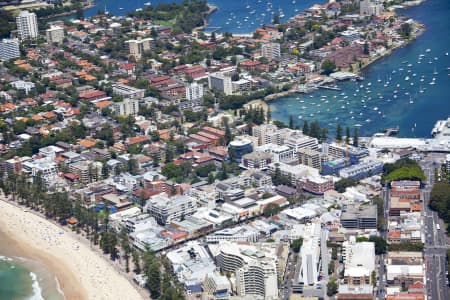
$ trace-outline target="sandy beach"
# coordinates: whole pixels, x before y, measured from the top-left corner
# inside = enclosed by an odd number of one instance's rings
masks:
[[[89,246],[79,241],[77,236],[73,233],[63,229],[45,219],[31,213],[24,208],[14,206],[0,198],[0,239],[2,243],[7,243],[9,249],[16,255],[39,261],[55,274],[64,293],[66,299],[144,299],[126,278],[122,277],[114,268],[97,253],[91,250]]]

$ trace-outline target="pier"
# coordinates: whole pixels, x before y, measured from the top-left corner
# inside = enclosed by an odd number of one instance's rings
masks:
[[[340,91],[341,89],[341,88],[335,85],[320,85],[316,87],[319,87],[317,88],[332,90],[336,91]]]
[[[384,129],[386,130],[384,131],[386,136],[393,136],[398,134],[399,132],[399,126],[395,127],[389,128]]]

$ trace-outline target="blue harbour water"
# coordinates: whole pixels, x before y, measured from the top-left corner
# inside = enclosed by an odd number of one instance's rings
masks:
[[[243,33],[248,33],[253,31],[264,23],[272,23],[274,13],[283,14],[280,21],[284,21],[316,3],[326,2],[323,0],[275,0],[271,1],[265,0],[210,0],[209,3],[217,7],[217,10],[207,19],[208,25],[205,31],[212,30],[218,30],[222,32]],[[117,16],[121,16],[125,15],[129,12],[145,7],[146,3],[150,3],[155,6],[160,3],[180,2],[183,0],[133,0],[129,1],[121,0],[96,0],[92,8],[87,9],[84,14],[86,18],[96,15],[99,10],[106,10],[110,13]]]
[[[393,54],[378,61],[367,68],[363,74],[365,80],[361,82],[347,82],[339,84],[343,91],[328,91],[320,90],[308,95],[295,95],[279,99],[271,103],[273,118],[287,123],[291,114],[294,118],[295,123],[301,126],[304,120],[318,120],[322,126],[327,126],[332,135],[338,123],[344,126],[362,125],[360,130],[361,134],[367,135],[379,132],[385,128],[400,126],[400,136],[409,137],[428,137],[435,122],[440,119],[445,119],[450,116],[450,55],[450,41],[448,37],[450,26],[450,2],[446,0],[429,0],[421,5],[397,11],[424,24],[427,30],[416,40],[402,48],[395,50]]]

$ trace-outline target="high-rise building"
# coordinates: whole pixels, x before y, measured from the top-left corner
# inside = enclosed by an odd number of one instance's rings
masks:
[[[34,13],[30,13],[29,11],[23,10],[25,11],[20,11],[19,15],[16,17],[17,31],[18,29],[19,38],[22,40],[30,39],[34,39],[38,37],[38,28],[36,14]]]
[[[20,57],[19,41],[16,39],[3,39],[0,43],[0,60],[6,61],[11,59]]]
[[[297,152],[299,163],[302,164],[318,169],[320,169],[321,165],[320,152],[313,150],[309,148],[300,148]]]
[[[362,0],[364,1],[360,1],[360,15],[367,16],[373,16],[371,15],[377,16],[383,13],[384,11],[383,1],[373,0]]]
[[[52,26],[48,29],[46,29],[46,37],[47,43],[57,43],[59,44],[63,42],[64,36],[64,30],[62,27],[58,26]]]
[[[127,116],[131,115],[136,116],[139,112],[139,100],[135,99],[124,99],[123,101],[119,102],[115,102],[113,105],[114,111],[116,115],[125,116]]]
[[[145,51],[153,50],[155,46],[155,42],[153,38],[146,38],[144,39],[130,40],[126,41],[127,44],[128,42],[130,55],[132,55],[136,60],[140,60],[142,56]]]
[[[193,83],[186,87],[186,99],[189,101],[201,99],[203,96],[204,91],[203,89],[203,85],[196,82]]]
[[[281,57],[281,53],[280,44],[278,43],[266,43],[261,46],[261,54],[262,56],[271,60],[277,59]]]
[[[219,91],[224,93],[226,95],[232,95],[233,91],[231,78],[232,77],[227,75],[222,72],[216,72],[218,73],[213,73],[209,75],[208,80],[208,84],[210,89],[215,89]]]
[[[234,273],[236,277],[236,288],[238,296],[247,296],[262,297],[267,300],[278,299],[277,259],[276,255],[273,252],[267,251],[262,247],[233,243],[225,241],[221,243],[212,251],[216,258],[217,264],[221,271]]]

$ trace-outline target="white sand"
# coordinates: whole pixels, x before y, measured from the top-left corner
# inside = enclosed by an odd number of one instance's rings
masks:
[[[56,275],[67,298],[71,298],[71,291],[66,292],[65,287],[73,289],[74,282],[67,282],[70,278],[79,282],[74,284],[80,288],[76,298],[97,299],[144,299],[130,282],[119,274],[111,265],[112,261],[108,262],[86,244],[79,241],[80,237],[66,229],[61,228],[45,219],[26,211],[25,208],[17,207],[0,199],[0,229],[9,237],[24,246],[31,257],[39,257],[54,262],[49,267]],[[63,276],[65,273],[71,273],[70,276]]]

